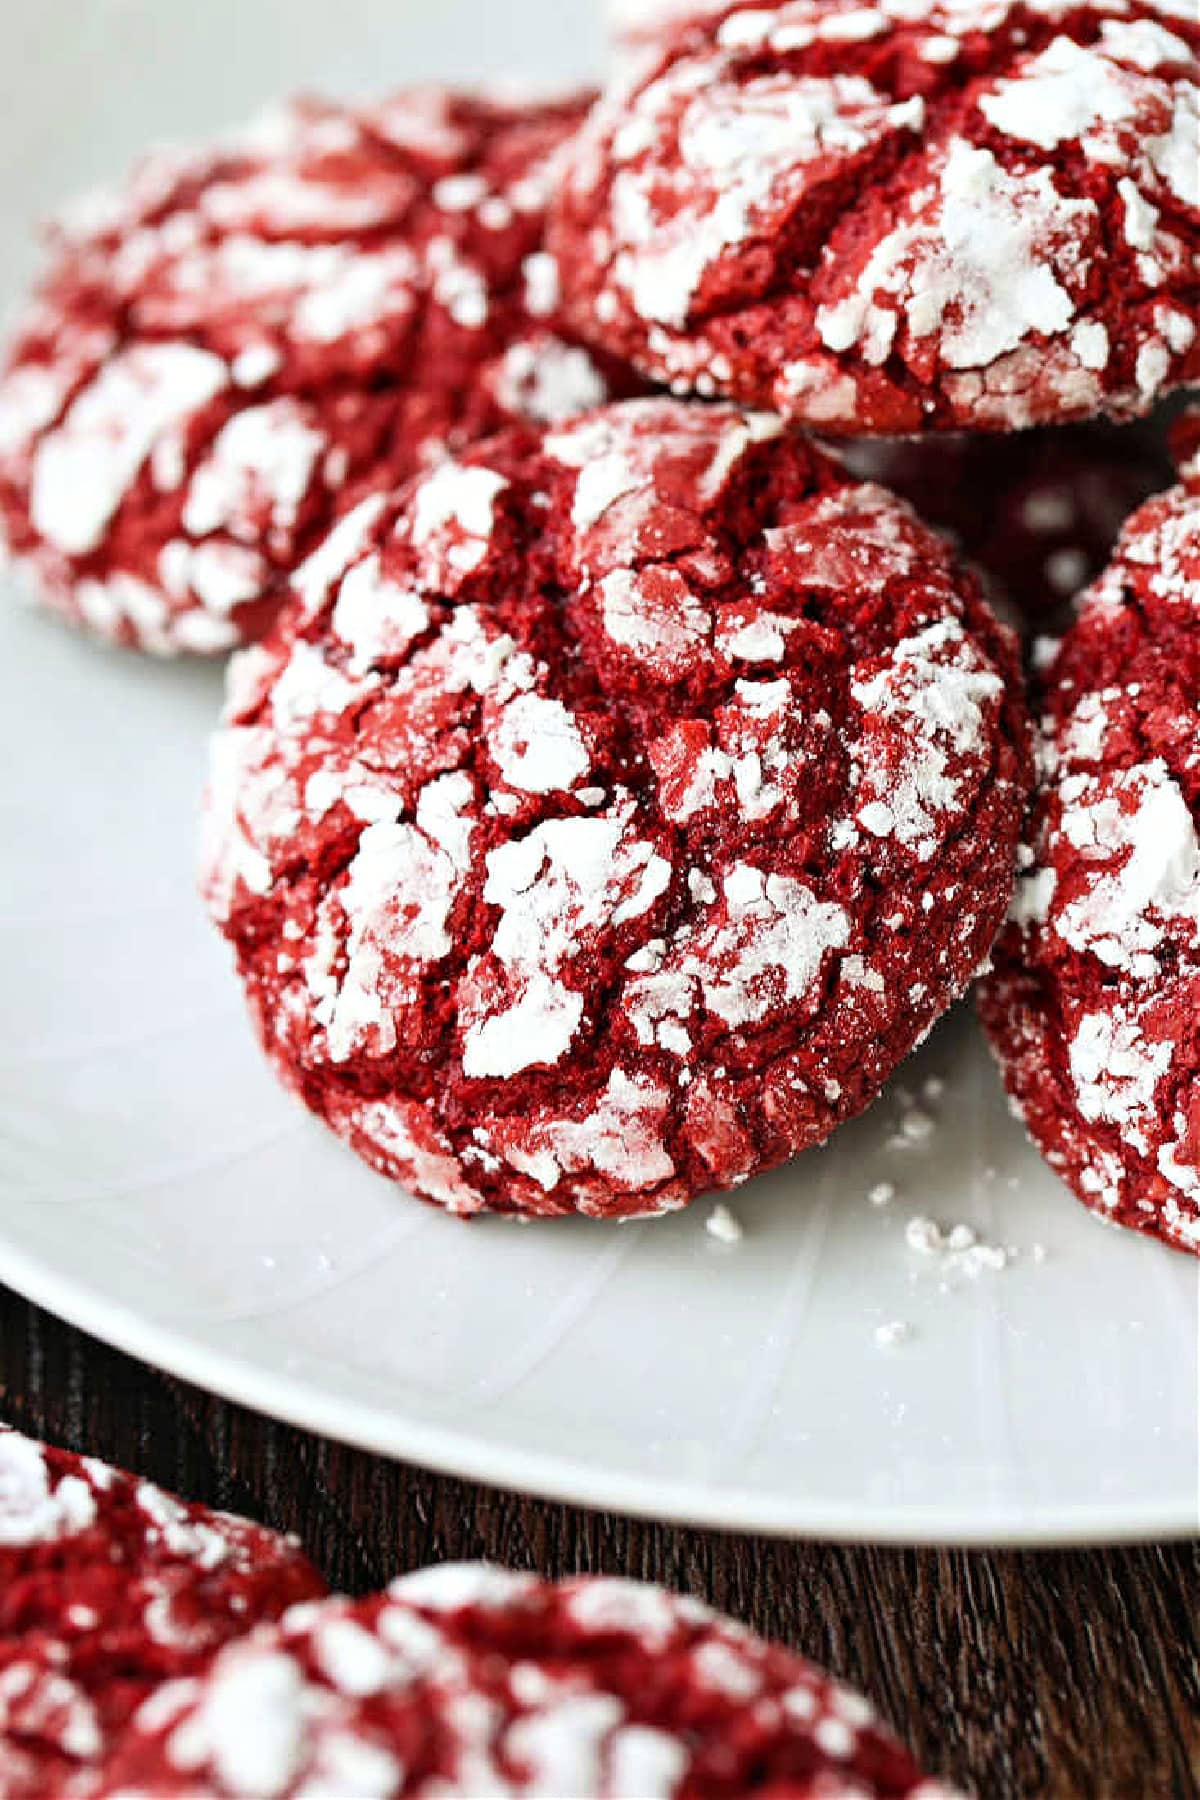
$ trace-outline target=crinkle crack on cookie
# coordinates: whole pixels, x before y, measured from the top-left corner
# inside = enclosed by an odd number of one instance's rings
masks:
[[[523,107],[465,93],[415,89],[359,110],[301,99],[209,151],[150,155],[121,192],[91,198],[52,231],[52,261],[14,339],[0,386],[0,541],[35,591],[61,612],[109,638],[153,652],[218,652],[261,635],[273,615],[281,586],[368,479],[381,487],[408,477],[447,448],[519,418],[561,419],[604,401],[614,371],[560,331],[557,268],[544,243],[544,211],[564,144],[586,109],[585,96]]]
[[[1087,595],[1080,615],[1045,674],[1039,755],[1041,779],[1014,907],[981,995],[982,1013],[1014,1102],[1044,1156],[1084,1203],[1104,1218],[1200,1254],[1200,666],[1200,481],[1151,500],[1129,523],[1112,564]]]
[[[88,1791],[83,1778],[105,1760],[135,1708],[163,1682],[199,1672],[223,1644],[326,1590],[294,1541],[246,1521],[180,1501],[151,1484],[91,1459],[51,1448],[0,1427],[0,1791],[7,1800],[45,1800],[46,1795]]]
[[[1147,412],[1160,394],[1200,375],[1200,18],[1179,0],[788,0],[787,4],[732,8],[672,35],[598,106],[576,142],[551,233],[569,278],[570,311],[583,332],[680,391],[726,395],[836,434],[901,433],[944,427],[993,430]]]
[[[1014,648],[944,544],[892,495],[848,476],[767,416],[649,399],[607,408],[560,428],[502,438],[417,480],[399,500],[367,499],[301,573],[297,602],[274,638],[236,664],[209,797],[204,888],[213,916],[232,944],[263,1043],[285,1082],[378,1169],[457,1212],[655,1214],[743,1180],[817,1142],[863,1106],[974,974],[1005,913],[1027,783],[1025,727]]]
[[[201,1679],[171,1683],[143,1707],[97,1796],[259,1796],[266,1800],[324,1794],[391,1800],[404,1796],[551,1795],[672,1800],[674,1796],[853,1795],[864,1800],[953,1800],[948,1789],[922,1778],[911,1758],[859,1695],[699,1604],[634,1582],[595,1578],[554,1584],[480,1565],[442,1565],[398,1579],[384,1594],[359,1602],[337,1599],[293,1610],[282,1623],[224,1652]]]

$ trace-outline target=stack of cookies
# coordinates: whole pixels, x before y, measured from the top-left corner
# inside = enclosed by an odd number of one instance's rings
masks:
[[[1200,375],[1200,21],[1183,0],[670,0],[621,10],[620,75],[606,93],[548,101],[420,89],[357,107],[298,101],[204,153],[150,156],[118,195],[89,200],[55,228],[51,264],[15,338],[0,393],[0,521],[10,560],[57,611],[130,649],[215,653],[237,647],[206,807],[203,896],[233,951],[263,1048],[290,1089],[377,1170],[450,1211],[625,1218],[663,1213],[785,1162],[857,1114],[994,956],[982,1008],[1013,1098],[1048,1160],[1093,1210],[1182,1248],[1200,1249],[1200,477],[1186,425],[1174,473],[1154,408]],[[1004,614],[1032,632],[1068,624],[1026,658]]]

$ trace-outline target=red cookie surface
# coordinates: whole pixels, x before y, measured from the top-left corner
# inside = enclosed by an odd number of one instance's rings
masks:
[[[1086,597],[1080,616],[1045,673],[1040,754],[1042,777],[1012,916],[996,948],[994,971],[981,988],[981,1010],[1015,1104],[1045,1157],[1089,1207],[1108,1219],[1200,1254],[1200,657],[1200,482],[1172,490],[1145,505],[1127,526],[1112,564]]]
[[[204,880],[209,909],[232,944],[267,1053],[300,1097],[376,1167],[450,1209],[629,1215],[676,1209],[706,1188],[731,1186],[815,1143],[862,1108],[973,975],[1006,911],[1027,781],[1026,731],[1013,644],[944,543],[886,490],[858,483],[771,417],[661,399],[620,403],[550,432],[510,434],[417,480],[399,500],[365,502],[302,574],[299,600],[273,637],[234,666],[226,729],[215,745]]]
[[[97,1462],[48,1447],[0,1427],[0,1794],[7,1800],[44,1800],[105,1756],[135,1707],[163,1680],[196,1672],[224,1642],[326,1590],[292,1540],[248,1522],[179,1501],[151,1484]]]
[[[1197,155],[1200,21],[1190,0],[790,0],[784,4],[734,8],[675,35],[601,102],[576,141],[550,235],[568,277],[570,310],[582,330],[677,390],[725,394],[836,434],[912,433],[934,427],[1000,430],[1146,412],[1160,393],[1199,374],[1200,160]]]
[[[919,439],[848,439],[834,447],[857,475],[883,483],[909,501],[927,522],[947,531],[984,576],[989,597],[1030,627],[1048,629],[1068,617],[1067,606],[1106,565],[1123,525],[1140,504],[1171,482],[1174,468],[1160,432],[1147,425],[1119,426],[1093,424],[1003,435],[930,434]]]
[[[17,333],[0,387],[0,539],[19,569],[55,607],[109,637],[153,651],[218,651],[259,636],[274,611],[279,583],[325,533],[358,482],[405,479],[443,449],[520,418],[558,419],[603,401],[609,392],[603,363],[559,333],[556,266],[544,247],[544,209],[562,148],[586,107],[585,96],[523,107],[478,95],[418,89],[361,110],[301,99],[211,150],[151,155],[120,193],[91,200],[52,233],[53,260]]]
[[[731,1800],[750,1793],[799,1800],[948,1799],[948,1789],[922,1779],[910,1757],[857,1694],[697,1603],[632,1582],[598,1579],[551,1584],[480,1565],[447,1565],[418,1572],[366,1601],[333,1600],[294,1610],[284,1621],[223,1652],[203,1678],[171,1684],[144,1706],[97,1794],[104,1796],[256,1796],[261,1800],[324,1794],[376,1800],[425,1795],[625,1796],[629,1800]]]

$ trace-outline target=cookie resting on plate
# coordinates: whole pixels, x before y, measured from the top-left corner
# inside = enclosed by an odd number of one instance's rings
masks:
[[[980,989],[983,1016],[1014,1102],[1042,1153],[1084,1203],[1105,1218],[1200,1254],[1200,656],[1200,477],[1147,503],[1127,526],[1111,565],[1085,597],[1080,615],[1043,675],[1040,784],[1012,916],[996,948],[994,971]]]
[[[91,1459],[56,1450],[0,1427],[0,1794],[7,1800],[39,1800],[60,1792],[104,1758],[135,1707],[164,1680],[198,1671],[222,1644],[326,1589],[292,1540],[249,1522],[177,1500],[151,1484]]]
[[[61,612],[110,638],[154,652],[217,652],[260,635],[274,611],[279,583],[327,531],[359,481],[403,480],[444,448],[520,417],[555,419],[597,404],[610,393],[602,363],[559,332],[557,270],[544,245],[544,209],[563,145],[586,109],[586,96],[523,106],[464,92],[417,88],[360,109],[300,99],[209,150],[151,154],[120,192],[91,199],[52,231],[50,265],[17,331],[0,385],[0,543],[36,592]]]
[[[443,1565],[402,1578],[382,1594],[358,1602],[336,1599],[303,1607],[220,1655],[202,1678],[170,1684],[143,1706],[102,1784],[96,1800],[209,1796],[212,1800],[353,1794],[356,1800],[400,1800],[400,1796],[546,1795],[581,1800],[713,1800],[760,1793],[781,1800],[949,1800],[949,1790],[923,1777],[865,1700],[801,1660],[690,1600],[633,1582],[585,1578],[555,1585],[480,1565]]]
[[[668,39],[599,104],[572,147],[550,234],[567,277],[569,309],[582,332],[678,390],[729,396],[835,434],[907,434],[931,428],[1004,429],[1147,412],[1160,394],[1199,375],[1200,159],[1197,155],[1200,19],[1185,0],[790,0],[783,4],[733,7]]]
[[[845,440],[834,447],[859,477],[879,481],[908,500],[926,521],[949,533],[957,546],[980,569],[988,596],[1027,628],[1045,630],[1070,617],[1066,607],[1104,567],[1131,512],[1174,479],[1173,464],[1160,430],[1146,424],[1117,426],[1090,424],[1011,434],[929,434],[921,438]]]
[[[309,565],[276,635],[236,663],[208,801],[204,887],[211,913],[231,943],[265,1049],[288,1085],[379,1170],[457,1212],[656,1214],[745,1179],[820,1141],[863,1107],[973,976],[1006,912],[1027,785],[1027,734],[1013,642],[943,542],[887,491],[857,481],[772,417],[664,400],[618,404],[554,430],[515,432],[417,479],[400,499],[365,501]]]

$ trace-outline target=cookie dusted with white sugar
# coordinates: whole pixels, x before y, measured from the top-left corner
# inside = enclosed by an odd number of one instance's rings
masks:
[[[558,429],[506,436],[415,481],[400,500],[367,500],[307,567],[278,633],[236,664],[208,802],[204,889],[214,918],[233,946],[262,1040],[286,1083],[378,1169],[457,1212],[651,1214],[682,1206],[703,1189],[731,1186],[817,1142],[862,1107],[973,975],[1005,913],[1027,783],[1025,724],[1013,645],[943,542],[887,491],[857,482],[769,416],[647,399],[609,407]]]
[[[593,1579],[551,1584],[481,1565],[443,1565],[408,1576],[366,1601],[335,1600],[296,1609],[281,1623],[224,1652],[201,1679],[170,1684],[144,1706],[96,1794],[97,1800],[256,1796],[261,1800],[352,1794],[359,1800],[401,1800],[401,1796],[556,1795],[578,1800],[716,1800],[757,1793],[796,1800],[952,1800],[948,1789],[922,1778],[909,1755],[859,1695],[696,1602],[628,1581]]]
[[[326,1590],[294,1541],[246,1521],[181,1502],[153,1485],[100,1463],[43,1445],[0,1426],[0,1794],[7,1800],[36,1800],[74,1790],[108,1755],[131,1713],[160,1683],[199,1671],[222,1644]]]
[[[981,990],[981,1009],[1013,1101],[1047,1160],[1089,1208],[1112,1221],[1200,1254],[1200,673],[1200,484],[1200,478],[1147,503],[1129,522],[1111,565],[1084,599],[1082,611],[1044,675],[1040,743],[1041,779],[1012,916],[997,946],[994,971]]]
[[[121,192],[89,200],[52,232],[52,261],[13,341],[0,387],[0,540],[20,573],[54,608],[110,638],[154,652],[216,652],[259,637],[273,615],[281,582],[323,536],[361,482],[399,482],[445,450],[518,418],[563,418],[608,398],[610,369],[559,331],[557,270],[544,245],[544,210],[563,145],[586,110],[586,96],[522,106],[473,94],[417,89],[359,110],[302,99],[204,153],[151,155]]]
[[[583,332],[679,391],[727,395],[835,434],[905,434],[932,428],[1001,429],[1146,412],[1163,392],[1200,375],[1197,292],[1200,269],[1200,18],[1185,0],[788,0],[778,5],[731,7],[668,38],[600,103],[575,143],[550,234],[569,277],[570,312]]]

